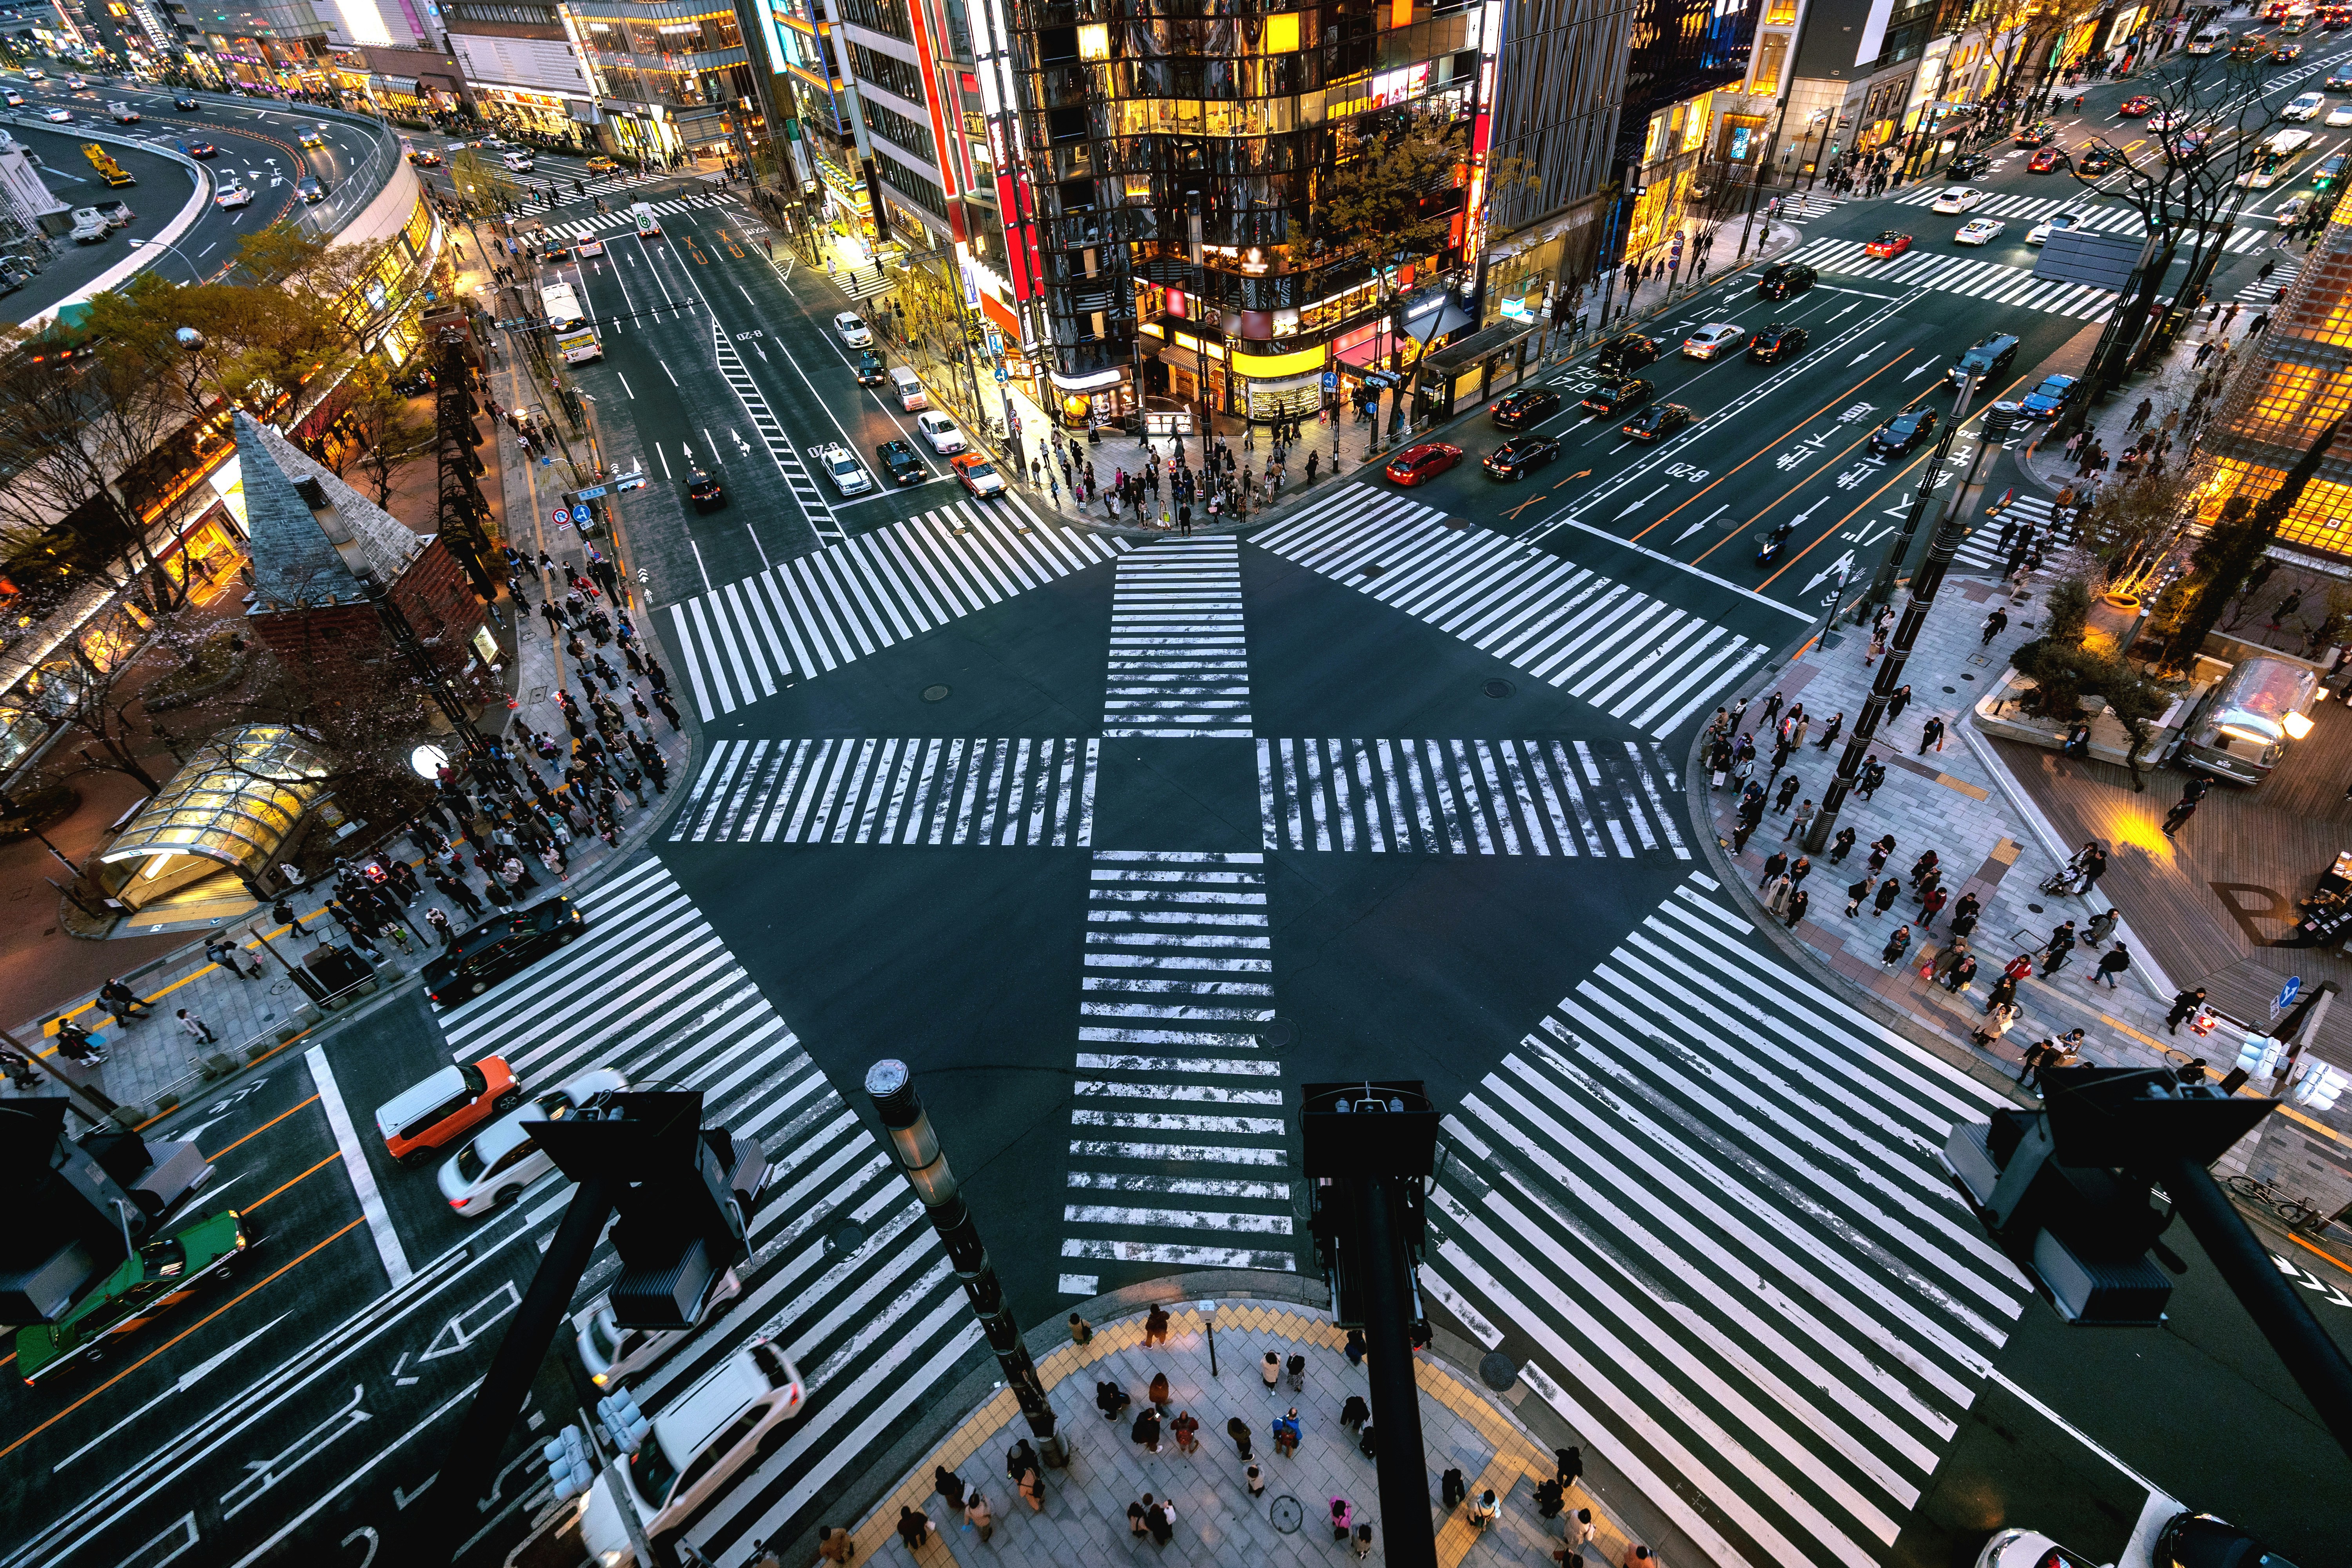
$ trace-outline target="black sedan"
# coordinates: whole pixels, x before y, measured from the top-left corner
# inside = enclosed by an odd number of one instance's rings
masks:
[[[892,482],[900,486],[923,483],[930,475],[910,445],[904,438],[895,438],[877,445],[877,453],[879,465],[885,476]]]
[[[1767,268],[1758,279],[1757,292],[1759,298],[1774,300],[1785,300],[1810,289],[1818,280],[1818,274],[1814,268],[1801,263],[1780,262]]]
[[[1780,323],[1769,323],[1753,335],[1746,352],[1746,360],[1755,363],[1774,363],[1785,358],[1801,354],[1809,344],[1809,334],[1804,328]]]
[[[1558,414],[1562,405],[1562,398],[1557,392],[1545,388],[1525,388],[1511,393],[1490,406],[1490,413],[1496,427],[1511,430],[1523,429]]]
[[[1486,471],[1496,479],[1509,481],[1521,478],[1530,469],[1549,463],[1559,456],[1560,448],[1558,439],[1538,435],[1528,434],[1516,437],[1486,457],[1482,461]]]
[[[1646,378],[1633,377],[1602,383],[1583,399],[1582,407],[1590,414],[1605,416],[1618,416],[1649,402],[1656,389]]]
[[[207,142],[198,141],[184,144],[184,150],[190,157],[201,160],[208,160],[217,155],[217,147]]]
[[[317,176],[306,175],[296,182],[296,193],[305,204],[314,204],[324,200],[329,193],[324,184]]]
[[[1646,443],[1654,443],[1689,426],[1695,418],[1693,412],[1683,405],[1664,402],[1646,408],[1622,427],[1622,434],[1632,439]]]
[[[523,910],[500,913],[461,934],[425,966],[423,973],[427,997],[437,1006],[448,1007],[471,998],[502,979],[531,964],[542,955],[575,940],[587,926],[584,918],[568,897],[557,896]]]
[[[1957,181],[1971,179],[1990,170],[1993,166],[1993,159],[1989,155],[1981,153],[1969,153],[1955,158],[1947,170],[1947,179]]]
[[[1637,333],[1628,333],[1604,345],[1596,355],[1591,369],[1601,377],[1622,376],[1657,361],[1662,351],[1655,341]]]
[[[1938,415],[1929,407],[1920,405],[1897,413],[1871,435],[1870,443],[1873,452],[1881,455],[1895,455],[1906,453],[1933,436],[1940,422]]]
[[[2104,146],[2094,145],[2078,155],[2074,162],[2077,173],[2083,175],[2095,177],[2105,174],[2116,166],[2120,160],[2118,153]]]
[[[2055,420],[2073,399],[2079,384],[2078,378],[2063,374],[2052,374],[2021,400],[2022,409],[2029,417],[2042,421]]]
[[[173,97],[173,103],[176,110],[186,111],[194,111],[199,110],[201,106],[198,100],[191,95],[180,94]]]
[[[722,483],[708,471],[698,468],[689,471],[688,494],[698,513],[706,513],[723,508],[728,503]]]
[[[861,385],[879,385],[888,379],[885,360],[878,354],[869,350],[859,353],[855,368],[856,378]]]

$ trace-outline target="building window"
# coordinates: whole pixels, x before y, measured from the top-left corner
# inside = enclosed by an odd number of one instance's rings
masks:
[[[833,0],[840,20],[911,42],[912,35],[906,0]]]
[[[853,68],[858,78],[882,88],[910,102],[922,103],[927,100],[919,68],[894,57],[871,50],[853,42],[850,46]]]
[[[927,154],[932,150],[932,141],[927,130],[911,120],[866,96],[860,96],[859,102],[865,121],[871,132],[918,155]]]
[[[886,153],[876,159],[877,173],[883,181],[940,218],[946,219],[948,213],[946,197],[940,187],[923,174],[902,164]]]
[[[1789,48],[1788,35],[1769,35],[1759,40],[1756,51],[1756,65],[1749,90],[1756,93],[1778,92],[1780,79]]]

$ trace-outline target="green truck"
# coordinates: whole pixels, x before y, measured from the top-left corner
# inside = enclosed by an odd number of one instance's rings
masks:
[[[96,1358],[99,1344],[110,1334],[130,1331],[192,1294],[203,1280],[229,1273],[257,1244],[258,1237],[239,1211],[226,1210],[187,1224],[142,1245],[53,1322],[33,1323],[16,1331],[16,1369],[29,1386],[75,1358]]]

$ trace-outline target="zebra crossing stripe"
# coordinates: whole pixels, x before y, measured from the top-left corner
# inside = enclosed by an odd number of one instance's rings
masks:
[[[1876,1563],[1900,1533],[2031,1292],[1953,1197],[1933,1155],[1954,1120],[1982,1118],[1998,1103],[1993,1091],[1872,1021],[1761,947],[1709,879],[1696,875],[1625,937],[1443,1121],[1449,1150],[1432,1198],[1430,1294],[1485,1344],[1515,1333],[1536,1347],[1528,1382],[1629,1477],[1663,1470],[1673,1483],[1652,1497],[1720,1564]]]
[[[1224,537],[1193,542],[1161,542],[1126,554],[1116,568],[1103,733],[1108,737],[1248,737],[1253,731],[1237,542]]]
[[[1516,666],[1660,740],[1677,730],[1720,689],[1766,655],[1765,647],[1573,563],[1485,529],[1449,529],[1435,510],[1389,491],[1352,484],[1252,538],[1274,553],[1395,607]]]
[[[792,558],[762,573],[667,606],[667,625],[697,710],[706,722],[771,695],[796,681],[834,670],[1055,579],[1119,556],[1130,544],[1050,524],[1024,532],[986,510],[959,502],[847,540],[836,547]]]
[[[706,1119],[761,1143],[772,1163],[771,1187],[749,1223],[750,1258],[737,1268],[743,1289],[699,1332],[632,1382],[635,1395],[653,1416],[756,1334],[789,1348],[808,1394],[790,1440],[753,1463],[687,1533],[714,1561],[739,1557],[754,1537],[803,1531],[845,1470],[870,1459],[869,1443],[896,1441],[923,1398],[938,1394],[981,1341],[949,1261],[897,1167],[659,861],[649,858],[579,897],[589,928],[580,941],[440,1017],[453,1060],[499,1054],[528,1081],[551,1085],[591,1067],[614,1066],[635,1081],[683,1085],[704,1091]],[[614,1260],[601,1246],[573,1311],[589,1307]],[[780,757],[790,742],[744,756],[737,785]],[[844,1252],[828,1242],[852,1219],[866,1239]],[[534,1227],[562,1210],[558,1203],[520,1222]]]
[[[1282,1064],[1250,1028],[1273,1017],[1271,942],[1262,855],[1097,849],[1090,869],[1062,1255],[1072,1266],[1059,1279],[1064,1294],[1100,1294],[1106,1265],[1297,1268],[1293,1186],[1275,1174],[1289,1163]]]
[[[1085,847],[1091,842],[1099,740],[1060,738],[722,741],[716,744],[692,785],[669,842],[703,842]]]
[[[1881,279],[1906,287],[1929,288],[2001,300],[2029,309],[2090,321],[2101,320],[2111,310],[2117,297],[2112,290],[2035,278],[2031,270],[1976,257],[1962,257],[1915,250],[1896,258],[1868,258],[1863,241],[1821,239],[1802,247],[1791,258],[1825,271]]]
[[[1608,858],[1660,855],[1683,862],[1691,859],[1656,780],[1674,773],[1660,746],[1629,742],[1571,743],[1529,740],[1311,739],[1262,738],[1256,742],[1263,843],[1265,849],[1412,854],[1489,854]]]

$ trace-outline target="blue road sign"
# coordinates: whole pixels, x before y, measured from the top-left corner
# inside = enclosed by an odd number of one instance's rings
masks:
[[[1334,390],[1338,384],[1338,374],[1335,370],[1326,369],[1321,373],[1320,381],[1321,391],[1328,392]]]
[[[2299,975],[2288,977],[2272,1005],[2272,1010],[2274,1014],[2291,1005],[2299,994],[2303,982]]]
[[[604,498],[607,493],[606,487],[598,486],[593,488],[582,489],[576,492],[579,500],[583,501]]]
[[[583,504],[572,507],[571,514],[572,522],[576,525],[584,525],[591,521],[590,508]]]

